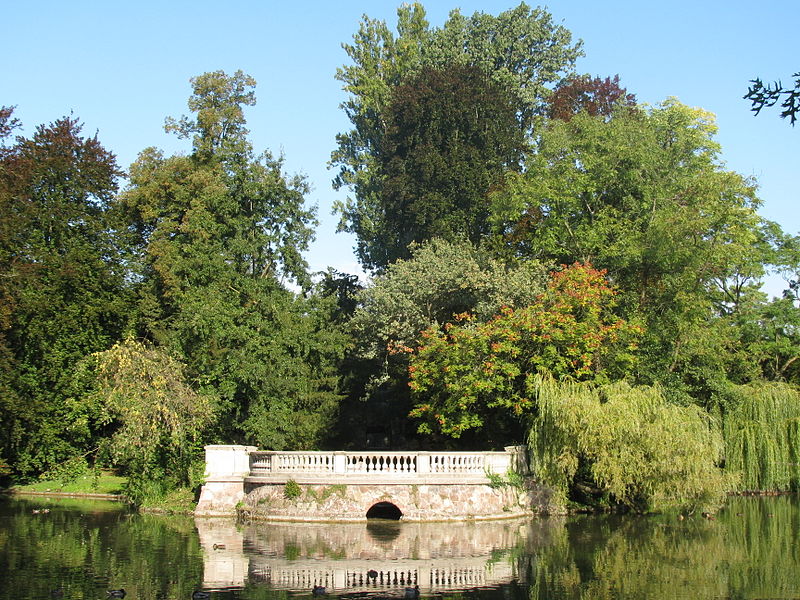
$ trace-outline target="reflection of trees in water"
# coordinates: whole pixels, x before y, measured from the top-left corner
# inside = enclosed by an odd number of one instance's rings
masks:
[[[669,598],[685,592],[697,597],[797,597],[800,587],[796,574],[800,571],[798,498],[731,498],[725,510],[710,521],[698,515],[679,521],[675,516],[633,517],[595,517],[571,520],[549,546],[541,548],[532,562],[529,578],[532,598],[554,598],[609,599],[630,596],[653,598]]]
[[[94,600],[105,596],[105,589],[124,587],[130,596],[142,600],[189,597],[201,579],[203,565],[193,519],[129,513],[120,503],[33,498],[14,500],[0,507],[4,521],[0,537],[0,598],[32,597],[49,598],[53,589],[62,589],[64,598]],[[46,506],[51,510],[46,514],[32,514],[33,509]]]

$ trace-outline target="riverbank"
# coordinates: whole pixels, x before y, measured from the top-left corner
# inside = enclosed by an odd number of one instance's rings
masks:
[[[68,482],[53,480],[39,481],[23,485],[16,485],[6,488],[0,488],[0,494],[19,496],[40,496],[63,497],[110,500],[124,502],[131,502],[124,492],[127,479],[108,471],[102,471],[98,477],[89,474]],[[149,500],[136,508],[141,512],[168,514],[193,514],[196,504],[195,492],[188,489],[180,489],[172,491],[163,498]]]
[[[21,485],[13,485],[7,488],[0,489],[0,493],[30,495],[56,495],[56,496],[109,498],[120,499],[124,498],[124,487],[127,479],[108,471],[102,471],[97,475],[89,473],[78,477],[70,481],[52,480],[43,480]]]

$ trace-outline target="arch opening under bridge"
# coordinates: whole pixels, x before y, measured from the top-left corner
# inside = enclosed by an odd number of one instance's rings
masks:
[[[403,513],[394,503],[382,501],[375,504],[370,507],[366,514],[366,518],[369,519],[401,520]]]

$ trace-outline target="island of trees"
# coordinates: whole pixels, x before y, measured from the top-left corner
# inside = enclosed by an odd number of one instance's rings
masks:
[[[281,157],[253,149],[243,110],[255,104],[255,80],[243,73],[208,72],[192,79],[188,116],[166,120],[166,129],[187,140],[187,152],[171,156],[147,147],[125,172],[97,136],[86,136],[78,119],[66,116],[21,137],[12,107],[0,110],[0,469],[7,483],[45,477],[66,479],[112,466],[128,477],[127,494],[140,503],[201,482],[204,443],[247,443],[266,449],[455,448],[478,449],[528,443],[536,476],[567,502],[644,511],[714,505],[726,491],[795,490],[800,486],[800,240],[758,214],[757,183],[724,167],[713,114],[669,98],[654,106],[639,104],[618,78],[576,74],[574,66],[583,49],[545,10],[521,5],[498,15],[453,13],[440,28],[429,25],[421,4],[401,6],[396,29],[365,16],[346,51],[350,61],[336,73],[348,95],[342,107],[353,126],[333,139],[334,186],[351,194],[337,208],[343,230],[356,234],[358,259],[372,277],[367,285],[345,272],[310,273],[303,255],[315,233],[315,210],[306,205],[307,181],[285,173]],[[760,288],[764,277],[777,272],[788,282],[782,298],[768,299]]]

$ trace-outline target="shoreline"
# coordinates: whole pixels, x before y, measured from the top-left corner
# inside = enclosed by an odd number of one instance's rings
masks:
[[[0,489],[0,495],[13,496],[42,496],[61,497],[76,498],[99,499],[111,500],[127,502],[127,498],[121,494],[95,493],[68,492],[46,491],[18,490],[11,488]]]

